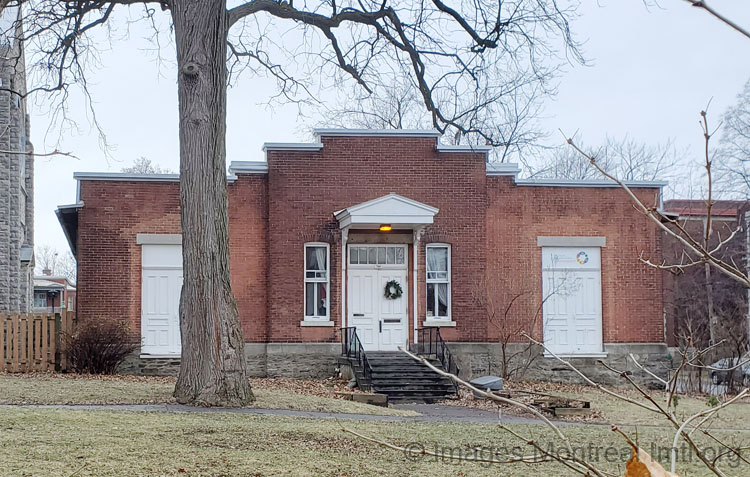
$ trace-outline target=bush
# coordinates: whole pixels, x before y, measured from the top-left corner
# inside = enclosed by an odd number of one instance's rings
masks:
[[[73,371],[80,374],[114,374],[119,366],[127,356],[139,349],[140,345],[140,337],[129,329],[126,323],[122,321],[88,321],[83,323],[79,323],[75,332],[67,337],[70,366]]]

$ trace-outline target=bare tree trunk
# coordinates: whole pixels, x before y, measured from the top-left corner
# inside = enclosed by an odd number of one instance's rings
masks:
[[[180,324],[182,343],[182,358],[175,394],[178,402],[212,406],[241,406],[254,399],[246,376],[243,339],[236,303],[230,287],[227,195],[225,164],[226,98],[226,51],[227,29],[226,0],[173,0],[170,5],[174,24],[178,65],[178,86],[180,125],[180,186],[184,282],[180,302]]]

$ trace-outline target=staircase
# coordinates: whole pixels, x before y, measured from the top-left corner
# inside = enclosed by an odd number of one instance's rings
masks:
[[[425,365],[400,352],[367,352],[367,357],[371,367],[371,381],[372,391],[387,395],[390,403],[408,402],[431,403],[456,394],[455,386],[451,380],[435,372]],[[441,362],[436,359],[431,359],[429,363],[442,370]]]
[[[452,380],[437,373],[424,364],[401,352],[385,352],[365,351],[354,327],[342,328],[342,354],[338,362],[348,364],[351,368],[360,389],[387,395],[390,402],[430,403],[456,394],[457,389]],[[459,370],[447,346],[440,335],[438,328],[418,330],[420,340],[419,344],[414,345],[416,354],[425,358],[435,367],[458,375]]]

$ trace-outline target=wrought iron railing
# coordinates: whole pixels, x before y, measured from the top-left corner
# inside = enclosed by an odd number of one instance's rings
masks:
[[[456,361],[442,337],[440,333],[440,328],[436,327],[422,328],[417,330],[418,334],[418,341],[416,345],[416,354],[421,356],[430,357],[434,356],[441,364],[443,370],[458,377],[460,371]],[[453,380],[454,387],[458,390],[458,384]]]
[[[360,389],[367,391],[371,390],[372,378],[372,369],[368,360],[361,342],[356,332],[356,327],[342,328],[342,355],[349,359]]]

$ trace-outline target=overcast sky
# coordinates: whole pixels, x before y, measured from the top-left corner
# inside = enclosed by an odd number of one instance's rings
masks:
[[[686,150],[686,164],[699,159],[702,137],[697,114],[711,100],[710,110],[716,123],[750,76],[750,41],[698,9],[690,7],[682,0],[660,0],[659,7],[646,8],[640,0],[584,1],[573,29],[578,39],[585,42],[583,49],[590,66],[568,66],[559,79],[558,97],[547,102],[540,125],[552,133],[550,142],[561,142],[559,127],[569,134],[578,131],[590,145],[600,142],[606,136],[629,136],[646,143],[662,143],[669,138]],[[54,212],[57,205],[75,202],[76,184],[72,177],[75,171],[118,171],[142,155],[168,169],[178,170],[177,102],[175,73],[171,61],[159,62],[150,43],[142,39],[149,32],[136,25],[130,29],[130,40],[116,41],[101,54],[101,62],[90,77],[97,116],[111,146],[109,157],[103,152],[97,132],[89,127],[91,116],[81,98],[74,98],[69,105],[69,115],[79,123],[79,131],[50,128],[48,99],[38,95],[31,106],[32,141],[38,154],[58,148],[81,158],[37,158],[35,176],[35,243],[67,250],[67,244]],[[305,123],[298,118],[296,106],[268,108],[263,103],[273,91],[273,83],[246,76],[229,90],[227,160],[263,160],[262,143],[308,141]],[[712,0],[718,9],[750,28],[750,2],[733,0]],[[166,48],[162,55],[170,61],[171,50]]]

